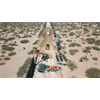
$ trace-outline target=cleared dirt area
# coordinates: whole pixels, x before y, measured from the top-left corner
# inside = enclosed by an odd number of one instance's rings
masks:
[[[54,35],[53,37],[53,32],[50,28],[50,33],[48,36],[47,34],[44,29],[44,33],[43,33],[38,46],[37,46],[40,51],[41,52],[47,54],[49,54],[50,58],[49,60],[48,58],[48,62],[45,61],[41,62],[47,65],[58,65],[59,66],[59,64],[57,62],[56,58],[55,53],[57,53],[57,50],[56,45],[53,40]],[[67,66],[62,66],[64,65],[60,66],[61,68],[62,69],[56,72],[49,72],[45,71],[44,73],[41,73],[37,71],[38,66],[37,64],[34,74],[34,76],[32,77],[37,78],[61,78],[68,77],[68,72],[69,70]],[[46,50],[45,47],[46,47],[46,43],[49,43],[50,47],[50,50]],[[38,57],[38,61],[41,60],[41,57]]]

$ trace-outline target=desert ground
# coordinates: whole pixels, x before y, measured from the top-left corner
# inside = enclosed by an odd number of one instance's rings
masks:
[[[4,62],[2,63],[6,63],[4,65],[0,65],[0,77],[3,78],[16,78],[17,76],[17,72],[21,65],[23,65],[24,61],[31,55],[26,54],[31,50],[32,50],[33,42],[39,37],[37,37],[39,33],[42,29],[43,27],[43,22],[42,24],[40,23],[38,32],[35,33],[35,32],[33,29],[32,32],[25,32],[25,34],[22,33],[23,34],[19,34],[19,36],[24,37],[22,36],[26,36],[26,34],[29,35],[33,36],[32,37],[20,38],[15,36],[15,39],[11,41],[9,41],[6,43],[5,44],[14,43],[15,40],[17,42],[15,43],[19,46],[14,46],[15,50],[14,48],[14,52],[16,52],[16,54],[12,56],[10,56],[10,60],[8,61],[7,61],[3,59],[4,57],[2,57],[2,61],[1,59],[0,63]],[[25,44],[20,43],[21,40],[23,40],[26,39],[30,41],[31,42],[29,42]],[[11,36],[15,33],[11,32],[13,33],[9,33],[6,38],[13,37]],[[11,51],[6,51],[6,53],[4,55],[5,57],[8,56],[8,53]],[[4,41],[0,41],[1,45],[0,43],[0,49],[1,47],[4,43]],[[1,34],[1,38],[3,38],[6,36],[2,35]],[[23,48],[24,46],[26,49],[25,51]],[[2,54],[3,53],[0,53],[0,57]],[[35,24],[34,27],[36,28]],[[5,34],[7,33],[2,33]]]
[[[61,67],[61,70],[60,70],[56,72],[49,72],[45,71],[44,73],[41,73],[37,71],[38,65],[36,67],[33,78],[87,78],[86,74],[86,70],[93,67],[94,68],[100,69],[100,23],[94,22],[95,23],[89,22],[52,22],[54,29],[52,29],[50,22],[35,22],[31,23],[0,23],[1,26],[0,29],[0,76],[2,78],[14,78],[18,77],[23,78],[26,76],[31,60],[31,58],[36,56],[32,51],[32,47],[37,47],[42,53],[46,53],[50,55],[50,57],[47,62],[45,61],[41,62],[48,65],[57,65]],[[61,62],[67,65],[63,66],[65,65],[59,65],[54,54],[57,53],[57,49],[55,41],[53,41],[54,38],[53,31],[55,31],[57,35],[57,38],[59,38],[61,42],[61,52],[65,55],[68,60],[68,62],[63,61]],[[50,50],[45,50],[46,43],[50,43]],[[72,65],[71,67],[67,64],[70,60],[73,61]],[[46,30],[47,29],[51,30],[49,36],[47,35]],[[13,52],[17,53],[15,55],[9,56],[10,55],[8,54]],[[28,42],[26,43],[22,43],[21,41],[23,40],[28,40]],[[8,47],[14,47],[14,50],[8,49]],[[80,61],[81,58],[85,58],[85,60]],[[9,60],[5,59],[5,57],[9,57]],[[39,55],[38,60],[38,62],[41,58]],[[9,39],[10,37],[14,37],[13,39]],[[4,46],[7,45],[7,47]],[[15,45],[10,45],[13,44]]]

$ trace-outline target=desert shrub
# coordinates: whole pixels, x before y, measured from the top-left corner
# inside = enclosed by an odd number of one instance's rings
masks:
[[[68,42],[72,42],[72,40],[65,40]]]
[[[4,55],[1,55],[1,57],[4,57]]]
[[[28,43],[30,41],[28,40],[22,40],[19,42],[24,43]]]
[[[100,78],[100,69],[96,68],[92,68],[94,67],[87,69],[85,72],[87,77],[90,78]]]
[[[62,52],[65,54],[67,54],[67,52],[65,51]]]
[[[67,45],[67,43],[64,43],[62,44]]]
[[[90,37],[90,34],[87,34],[89,35],[85,35],[88,37]]]
[[[75,76],[71,76],[71,78],[78,78]]]
[[[61,36],[59,35],[56,36],[60,39],[61,39]]]
[[[86,40],[88,44],[94,44],[95,43],[95,39],[91,38],[87,38]]]
[[[70,35],[68,36],[72,36],[76,34],[72,32],[68,34]]]
[[[16,52],[11,52],[8,54],[8,56],[12,56],[16,54]]]
[[[43,28],[38,35],[38,38],[40,38],[40,37],[43,33]]]
[[[32,44],[35,45],[37,44],[39,40],[37,40]]]
[[[95,45],[100,45],[100,40],[96,40]]]
[[[60,34],[64,37],[68,34]]]
[[[90,51],[86,49],[84,49],[83,52],[88,53],[90,53]]]
[[[81,35],[76,35],[76,38],[79,38],[80,36]]]
[[[2,45],[2,49],[5,50],[7,50],[5,49],[9,46],[7,45]]]
[[[72,71],[77,68],[77,65],[75,64],[76,63],[70,60],[68,60],[67,65],[68,67],[69,65],[69,67]]]
[[[98,60],[98,58],[96,57],[91,58],[94,60]]]
[[[74,46],[80,47],[81,45],[77,43],[71,43],[70,42],[69,47],[76,47]]]
[[[9,37],[8,40],[10,40],[10,41],[15,39],[15,37]]]
[[[77,49],[70,49],[69,51],[70,55],[76,55],[74,54],[80,51]]]
[[[23,46],[23,50],[26,50],[25,46],[24,48]]]
[[[0,57],[0,62],[2,60]]]
[[[83,62],[82,56],[79,61],[82,62]]]
[[[82,44],[86,44],[85,40],[84,42],[83,40]]]
[[[23,75],[27,73],[29,66],[31,62],[31,58],[27,58],[23,65],[20,67],[17,73],[17,77],[23,77]]]
[[[67,47],[65,46],[61,46],[62,49],[65,49]]]
[[[8,51],[12,51],[16,48],[12,47],[7,47],[6,50]]]
[[[79,61],[82,62],[84,61],[82,60],[86,61],[90,60],[86,57],[88,56],[83,56],[85,57],[81,57]]]
[[[6,40],[6,38],[0,38],[1,42],[3,40]]]
[[[0,65],[4,65],[6,63],[1,62]]]
[[[89,55],[92,56],[92,54]]]
[[[10,58],[9,57],[5,57],[4,60],[10,60]]]
[[[93,31],[92,35],[97,36],[99,36],[99,34],[98,34],[94,32]]]
[[[88,33],[90,31],[86,28],[84,28],[84,31]]]
[[[6,51],[2,51],[3,55]]]
[[[23,36],[23,38],[29,37],[33,37],[30,35],[27,35]]]
[[[14,43],[10,43],[7,45],[14,46],[19,46]]]
[[[89,46],[85,47],[85,49],[90,50],[91,48],[92,47]]]
[[[21,36],[20,35],[16,35],[16,37],[21,38]]]
[[[100,51],[100,48],[96,47],[97,46],[92,46],[93,49],[99,51]]]
[[[64,42],[62,41],[64,40],[60,40],[60,43]]]
[[[30,50],[32,51],[28,52],[29,56],[31,54],[33,54],[34,50]]]

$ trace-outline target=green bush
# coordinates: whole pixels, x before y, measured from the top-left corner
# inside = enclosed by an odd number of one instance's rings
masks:
[[[33,37],[30,35],[27,35],[23,36],[23,38],[29,37]]]
[[[37,44],[39,40],[37,40],[32,44],[35,45]]]
[[[85,47],[85,49],[90,50],[91,48],[92,47],[89,46]]]
[[[78,78],[75,76],[71,76],[71,78]]]
[[[68,36],[72,36],[76,34],[72,32],[68,34],[70,35]]]
[[[67,62],[67,66],[69,66],[69,67],[72,71],[77,68],[77,65],[75,64],[76,63],[70,60]]]
[[[61,39],[61,36],[59,35],[56,36],[60,39]]]
[[[84,49],[83,52],[88,53],[90,53],[90,51],[86,49]]]
[[[0,65],[4,65],[6,63],[1,62]]]
[[[88,37],[90,37],[90,34],[87,34],[89,35],[85,35]]]
[[[100,45],[100,40],[96,40],[95,45]]]
[[[97,36],[98,36],[100,35],[96,33],[92,33],[92,35]]]
[[[7,50],[5,49],[9,46],[7,45],[2,45],[2,49],[5,50]]]
[[[26,50],[25,46],[24,48],[23,46],[23,50]]]
[[[74,54],[80,51],[77,49],[70,49],[69,51],[70,55],[76,55]]]
[[[71,43],[70,42],[69,47],[76,47],[74,46],[80,47],[81,45],[77,43]]]
[[[82,62],[83,62],[82,56],[79,61]]]
[[[86,40],[88,44],[94,44],[95,43],[95,39],[91,38],[87,38]]]
[[[86,28],[84,28],[84,31],[88,33],[90,31]]]
[[[60,43],[64,42],[62,41],[64,40],[60,40]]]
[[[12,51],[16,48],[12,47],[7,47],[6,50],[8,51]]]
[[[19,42],[24,43],[28,43],[30,41],[28,40],[22,40]]]
[[[60,34],[64,37],[68,34]]]
[[[98,60],[98,58],[96,57],[91,58],[94,60]]]
[[[90,68],[85,71],[87,77],[90,78],[100,78],[100,69],[96,68]]]
[[[4,57],[4,55],[1,55],[1,57]]]
[[[2,51],[3,55],[6,51]]]
[[[14,43],[10,43],[7,45],[14,46],[19,46]]]
[[[34,50],[30,50],[32,51],[28,52],[29,56],[31,54],[33,54]]]
[[[4,60],[10,60],[10,58],[9,57],[5,57]]]
[[[16,52],[12,52],[8,54],[8,56],[12,56],[16,54]]]
[[[23,75],[27,73],[29,67],[31,62],[31,58],[27,58],[23,65],[20,67],[17,73],[17,77],[23,77]]]
[[[2,60],[0,57],[0,62]]]
[[[15,37],[11,37],[7,39],[10,40],[10,41],[15,39]]]
[[[61,46],[62,49],[65,49],[67,47],[65,46]]]
[[[65,40],[68,42],[72,42],[72,40]]]
[[[82,44],[86,44],[85,40],[84,42],[83,40]]]
[[[62,52],[65,54],[67,54],[67,52],[65,51]]]
[[[92,46],[93,49],[99,51],[100,51],[100,48],[96,47],[97,46]]]

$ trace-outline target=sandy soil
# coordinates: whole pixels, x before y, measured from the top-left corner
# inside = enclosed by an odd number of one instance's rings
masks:
[[[42,24],[41,28],[37,34],[36,32],[36,35],[31,36],[33,37],[27,38],[30,42],[29,42],[26,44],[22,44],[21,45],[20,40],[24,40],[22,38],[20,39],[17,38],[13,41],[17,41],[18,46],[16,46],[14,51],[16,52],[16,55],[15,55],[11,57],[10,56],[10,60],[5,62],[7,63],[6,64],[2,66],[0,66],[0,77],[3,78],[15,78],[18,76],[16,74],[20,66],[22,66],[24,62],[29,56],[27,53],[28,52],[31,50],[32,50],[33,45],[33,41],[34,43],[37,39],[37,37],[40,31],[42,30],[43,26]],[[23,50],[23,47],[27,48],[25,49],[27,50]]]
[[[66,48],[64,51],[67,51],[67,55],[66,53],[67,58],[75,62],[76,63],[78,68],[73,71],[69,70],[68,76],[70,77],[74,76],[78,78],[86,78],[85,73],[86,70],[91,67],[95,67],[100,69],[100,51],[92,50],[94,49],[90,50],[92,52],[87,54],[82,52],[82,49],[85,49],[85,47],[90,46],[95,46],[95,44],[91,44],[85,43],[87,44],[82,44],[82,42],[81,38],[85,38],[83,39],[89,38],[85,35],[90,34],[91,34],[93,30],[92,28],[91,31],[88,27],[88,30],[90,30],[90,32],[83,36],[82,37],[83,31],[82,32],[80,37],[76,39],[74,34],[74,36],[69,36],[69,33],[71,32],[64,33],[63,32],[58,34],[63,38],[60,40],[63,40],[62,46],[64,46],[63,43],[67,43]],[[81,47],[70,47],[68,46],[71,42],[67,42],[66,40],[72,40],[72,42],[76,42],[77,43],[81,44]],[[86,62],[79,62],[79,59],[83,56],[84,56],[87,55],[87,58],[90,60]],[[74,55],[70,55],[69,52],[70,49],[77,49],[80,51],[78,52]],[[62,37],[62,35],[60,34],[67,34],[68,38]],[[98,60],[96,61],[91,58],[94,57],[98,57]],[[91,36],[91,38],[95,38],[97,36],[90,35],[89,39]],[[73,32],[77,34],[76,30],[74,30],[70,31]],[[98,36],[97,39],[100,39],[100,36]],[[89,55],[92,54],[92,56]],[[99,47],[100,49],[100,46],[98,46]],[[94,27],[96,27],[95,25]]]

